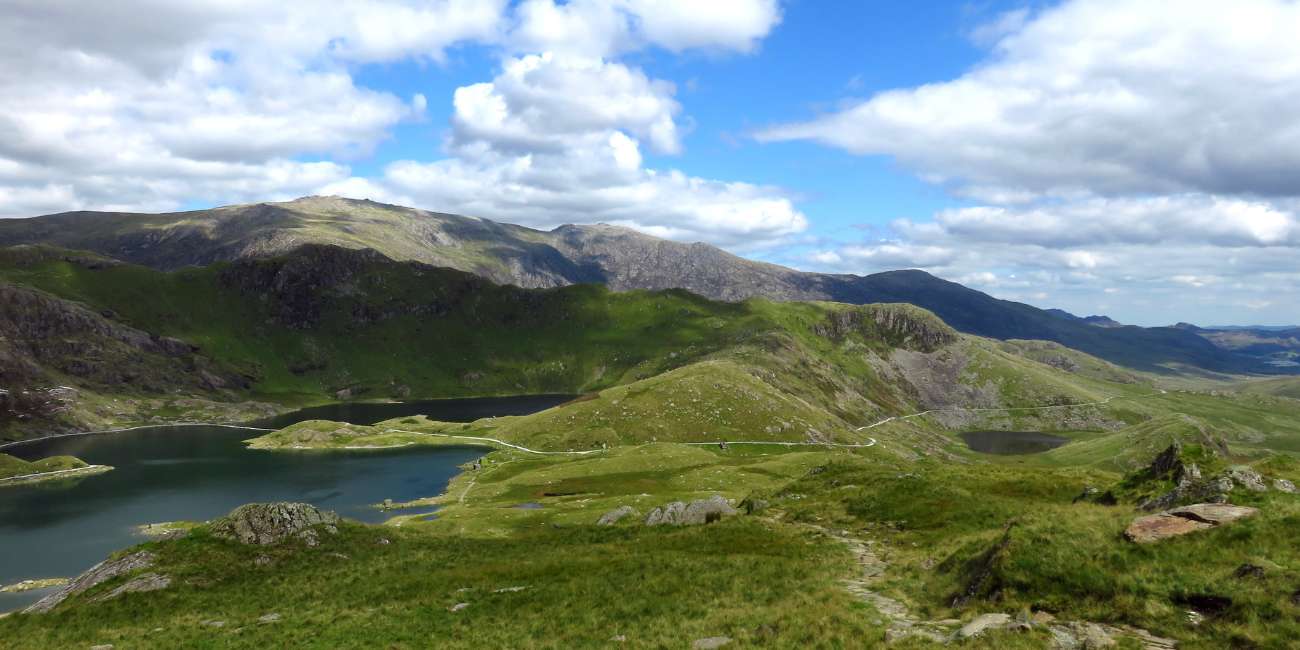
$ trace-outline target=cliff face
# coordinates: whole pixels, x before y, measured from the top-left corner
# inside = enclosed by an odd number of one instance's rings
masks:
[[[907,304],[880,304],[833,312],[829,315],[824,322],[814,326],[814,333],[835,340],[842,340],[852,334],[857,334],[869,339],[880,340],[895,348],[929,353],[958,341],[958,333],[933,314],[925,310]]]
[[[90,387],[110,387],[117,391],[160,394],[188,388],[207,391],[245,387],[245,379],[215,365],[201,355],[198,349],[180,340],[153,335],[112,320],[112,314],[97,313],[79,304],[29,288],[0,283],[0,386],[8,392],[5,411],[13,417],[28,409],[42,410],[61,400],[60,395],[48,394],[51,387],[66,383]]]

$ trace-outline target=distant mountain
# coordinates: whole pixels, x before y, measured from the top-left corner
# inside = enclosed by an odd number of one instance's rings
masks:
[[[907,302],[931,310],[959,331],[999,339],[1040,339],[1053,341],[1133,368],[1162,371],[1179,364],[1220,372],[1268,371],[1271,367],[1178,328],[1141,328],[1078,318],[1077,322],[1025,304],[1002,300],[919,271],[896,271],[864,276],[811,273],[742,258],[702,243],[687,244],[660,239],[625,228],[606,225],[568,225],[545,231],[474,218],[336,197],[309,197],[288,202],[252,204],[169,214],[72,212],[25,219],[0,220],[0,246],[43,244],[88,251],[163,270],[280,254],[307,244],[328,244],[357,249],[372,249],[394,260],[415,261],[471,272],[498,283],[537,288],[601,282],[614,290],[681,288],[714,299],[734,301],[760,296],[775,300],[826,300],[850,303]]]
[[[1234,327],[1200,328],[1189,326],[1190,330],[1221,348],[1237,354],[1251,357],[1264,364],[1279,368],[1300,368],[1300,328],[1262,327]]]
[[[1210,330],[1234,331],[1239,330],[1250,330],[1268,332],[1277,332],[1291,330],[1300,330],[1300,325],[1287,325],[1275,326],[1253,325],[1211,325],[1204,328]]]
[[[1118,327],[1124,327],[1125,325],[1114,320],[1107,316],[1101,315],[1095,315],[1084,317],[1080,317],[1061,309],[1047,309],[1046,312],[1058,318],[1065,320],[1085,323],[1093,326],[1109,328]]]

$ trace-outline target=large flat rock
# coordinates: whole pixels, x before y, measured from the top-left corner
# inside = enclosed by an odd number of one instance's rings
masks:
[[[1238,520],[1256,515],[1259,509],[1249,507],[1215,503],[1202,503],[1173,509],[1157,514],[1139,517],[1132,522],[1124,533],[1127,538],[1136,543],[1148,543],[1232,523]]]
[[[1163,513],[1140,517],[1134,520],[1125,531],[1125,536],[1130,540],[1137,543],[1150,543],[1214,527],[1213,524]]]
[[[1258,509],[1252,507],[1238,506],[1230,504],[1202,503],[1171,509],[1168,514],[1214,525],[1219,525],[1231,523],[1237,520],[1254,516],[1258,513]]]

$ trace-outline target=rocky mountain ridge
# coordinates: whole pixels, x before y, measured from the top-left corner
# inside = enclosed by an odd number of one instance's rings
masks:
[[[1219,372],[1286,373],[1290,370],[1212,343],[1195,332],[1177,328],[1143,328],[1063,318],[1054,312],[990,296],[917,270],[894,271],[863,276],[806,272],[738,257],[710,245],[673,242],[612,225],[564,225],[548,232],[476,218],[336,197],[307,197],[289,202],[252,204],[167,214],[72,212],[25,219],[0,220],[0,246],[40,244],[93,252],[124,261],[165,270],[243,259],[271,257],[312,243],[373,250],[395,261],[415,261],[469,272],[495,282],[534,289],[600,282],[616,291],[679,288],[716,300],[736,301],[758,296],[780,301],[823,300],[859,304],[887,302],[908,303],[930,310],[959,331],[999,339],[1036,339],[1054,341],[1128,367],[1162,372],[1188,367]]]

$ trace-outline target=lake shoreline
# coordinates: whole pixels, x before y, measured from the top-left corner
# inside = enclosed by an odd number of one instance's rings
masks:
[[[72,437],[119,433],[155,427],[217,427],[272,432],[284,427],[256,426],[280,418],[319,409],[412,404],[448,402],[467,400],[515,399],[520,398],[565,398],[570,401],[578,395],[566,393],[522,394],[461,396],[457,397],[438,397],[402,400],[385,399],[381,398],[312,404],[288,410],[270,417],[234,422],[211,422],[189,421],[129,424],[117,428],[59,433],[0,443],[0,451],[40,442]]]
[[[12,486],[27,485],[47,481],[98,475],[114,470],[114,466],[106,465],[89,465],[85,467],[50,471],[10,477],[0,478],[0,488]]]

